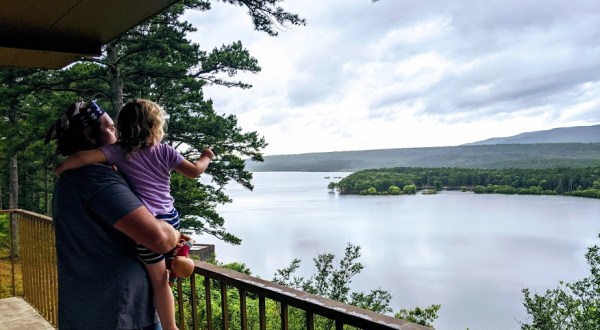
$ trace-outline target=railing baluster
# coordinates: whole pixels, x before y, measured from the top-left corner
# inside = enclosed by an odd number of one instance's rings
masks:
[[[281,303],[281,329],[284,330],[288,330],[288,305],[284,303]]]
[[[35,303],[32,296],[30,296],[31,289],[30,288],[34,286],[36,276],[35,272],[31,272],[29,266],[35,264],[34,256],[35,246],[34,238],[32,230],[32,224],[19,220],[19,236],[24,235],[19,240],[22,248],[27,247],[26,251],[22,251],[21,266],[22,275],[25,277],[27,273],[27,281],[23,280],[23,297],[32,304]],[[17,213],[13,215],[17,218]],[[39,306],[35,307],[39,309]]]
[[[38,307],[42,312],[42,316],[44,308],[42,292],[43,275],[44,271],[43,262],[40,252],[43,248],[42,243],[42,238],[39,232],[39,224],[36,220],[32,221],[33,225],[34,239],[36,243],[35,246],[35,251],[36,260],[35,264],[39,266],[42,271],[36,272],[36,283],[34,291],[36,298],[36,303]],[[26,218],[22,220],[26,220]]]
[[[199,329],[198,311],[197,304],[197,300],[196,279],[196,275],[192,274],[190,278],[191,299],[192,319],[193,329]]]
[[[178,292],[177,298],[178,310],[178,326],[181,330],[185,330],[185,318],[184,309],[183,294],[182,283],[180,279],[176,279],[176,283]]]
[[[53,306],[51,323],[57,328],[58,306],[58,281],[57,266],[56,243],[55,236],[51,224],[47,224],[49,234],[51,237],[51,248],[52,268],[50,277],[52,282],[52,287],[51,287]]]
[[[259,296],[259,316],[260,330],[266,330],[266,320],[265,313],[266,315],[265,297],[263,296]]]
[[[36,221],[32,221],[32,229],[33,237],[34,245],[33,243],[34,249],[34,265],[40,266],[41,262],[40,254],[36,251],[41,251],[40,237],[37,229],[37,225]],[[36,305],[38,308],[43,310],[43,307],[41,303],[41,297],[39,288],[41,284],[43,268],[42,267],[42,271],[35,272],[35,279],[34,286],[30,293],[32,295]]]
[[[50,303],[49,296],[49,285],[46,277],[50,272],[50,268],[48,256],[47,254],[48,250],[48,239],[47,235],[46,226],[42,222],[31,217],[28,215],[26,221],[35,221],[39,235],[40,245],[42,250],[39,253],[41,261],[40,262],[43,275],[40,275],[40,287],[37,289],[40,291],[42,298],[42,303],[43,315],[45,319],[49,318]]]
[[[314,330],[314,314],[311,312],[307,311],[306,314],[306,329],[309,330]]]
[[[48,242],[49,238],[45,226],[40,222],[38,222],[38,226],[40,229],[40,235],[42,243],[43,248],[42,252],[43,274],[50,274],[50,266],[48,263]],[[50,316],[50,294],[49,296],[50,288],[50,284],[47,277],[44,276],[42,281],[43,285],[44,305],[44,318],[47,320]]]
[[[246,330],[248,329],[247,318],[246,293],[247,292],[243,289],[239,289],[240,297],[240,314],[241,324],[242,330]]]
[[[32,298],[36,304],[37,308],[43,312],[43,307],[41,297],[41,292],[40,288],[41,282],[41,277],[43,272],[43,268],[41,265],[41,260],[39,251],[42,249],[36,221],[31,221],[32,225],[31,227],[33,235],[34,257],[34,263],[40,271],[34,273],[35,282],[33,283],[34,285],[29,293]],[[23,218],[21,222],[25,222],[27,218]]]
[[[10,244],[9,255],[11,262],[11,272],[12,296],[16,296],[16,280],[15,273],[16,275],[15,265],[16,261],[15,260],[16,248],[15,243],[17,238],[16,237],[17,233],[16,232],[16,227],[15,222],[19,220],[17,220],[17,214],[12,214],[12,212],[9,216],[9,233],[11,242]]]
[[[22,283],[23,295],[25,296],[31,286],[32,277],[34,276],[31,272],[29,266],[31,262],[31,249],[27,248],[21,248],[21,265]],[[19,222],[19,243],[21,247],[28,246],[32,247],[33,245],[31,234],[27,227],[25,222]],[[15,264],[13,259],[12,266],[13,276],[14,278],[15,272],[14,266]],[[13,216],[15,217],[14,221],[18,221],[17,218],[17,214],[11,214],[11,220]],[[13,279],[13,295],[15,295],[15,283]],[[13,228],[10,225],[9,228]]]
[[[56,255],[56,237],[54,234],[54,229],[52,223],[48,222],[48,230],[52,244],[52,271],[50,272],[50,276],[52,283],[52,300],[54,308],[52,308],[52,318],[50,323],[56,327],[58,327],[58,265],[58,261]]]
[[[207,325],[207,329],[209,330],[213,330],[212,315],[211,293],[210,280],[211,279],[207,276],[204,277],[205,297],[206,305]]]
[[[220,284],[221,294],[221,306],[222,312],[223,330],[228,330],[229,328],[229,322],[227,296],[227,286],[225,282],[221,280]]]

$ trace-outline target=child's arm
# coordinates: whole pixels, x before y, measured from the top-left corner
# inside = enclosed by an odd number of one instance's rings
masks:
[[[62,173],[67,170],[78,168],[87,165],[98,163],[103,163],[107,161],[105,154],[99,149],[80,151],[70,156],[60,164],[53,170],[54,174],[58,176]]]
[[[180,164],[174,168],[177,172],[189,178],[196,178],[202,174],[206,169],[211,161],[215,156],[213,152],[211,146],[202,152],[200,158],[194,163],[185,160]]]

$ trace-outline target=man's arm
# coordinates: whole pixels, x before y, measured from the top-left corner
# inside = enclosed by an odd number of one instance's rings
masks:
[[[146,247],[156,253],[163,254],[168,252],[175,248],[179,242],[180,238],[186,238],[186,236],[182,235],[165,221],[159,221],[148,211],[146,207],[142,206],[127,214],[115,222],[114,228],[122,232],[136,242]]]
[[[53,170],[54,174],[58,176],[62,173],[67,170],[78,168],[83,166],[88,165],[99,163],[103,163],[107,161],[105,154],[99,149],[80,151],[70,156]]]

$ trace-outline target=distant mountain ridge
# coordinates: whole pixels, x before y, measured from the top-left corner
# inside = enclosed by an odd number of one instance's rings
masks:
[[[600,125],[568,127],[524,133],[509,137],[494,138],[453,147],[410,148],[330,152],[266,156],[264,163],[247,161],[247,170],[252,171],[294,171],[327,172],[345,171],[352,172],[367,169],[398,167],[453,167],[489,169],[498,168],[541,168],[564,167],[585,167],[600,166]]]
[[[598,125],[586,126],[564,127],[538,131],[527,132],[512,136],[492,138],[476,142],[464,144],[465,145],[482,145],[505,144],[525,144],[548,143],[600,143],[600,124]]]

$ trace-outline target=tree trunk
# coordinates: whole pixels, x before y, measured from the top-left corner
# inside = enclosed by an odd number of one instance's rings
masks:
[[[18,177],[17,156],[15,155],[10,158],[10,170],[9,193],[9,209],[18,209],[18,195],[19,191],[18,186]],[[16,214],[11,214],[10,220],[11,232],[11,258],[16,258],[19,254],[18,236],[19,234],[18,230],[18,226]]]
[[[21,178],[21,196],[20,200],[22,207],[26,210],[34,212],[36,211],[32,208],[31,197],[31,187],[29,179],[31,174],[27,175],[25,175],[23,183],[23,178]]]
[[[106,47],[107,52],[107,56],[106,58],[107,62],[109,83],[110,84],[112,100],[111,101],[113,108],[117,114],[123,106],[123,82],[121,74],[117,63],[118,59],[118,52],[116,44],[110,42]]]
[[[9,209],[18,209],[18,177],[17,156],[15,155],[10,158],[10,167],[9,172],[10,170],[9,193]]]
[[[50,202],[49,199],[49,182],[50,180],[49,175],[49,171],[46,171],[45,178],[44,200],[44,204],[46,208],[46,215],[51,216]]]

